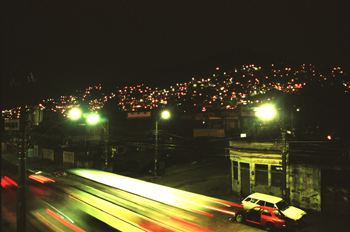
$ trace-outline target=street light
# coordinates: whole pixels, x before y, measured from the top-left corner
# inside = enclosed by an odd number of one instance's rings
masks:
[[[274,117],[276,113],[276,112],[273,106],[271,105],[266,105],[261,107],[260,107],[257,112],[257,116],[264,119],[270,119]]]
[[[286,135],[284,114],[284,113],[281,110],[281,121],[280,119],[281,125],[282,145],[282,169],[283,179],[282,184],[283,182],[282,191],[282,195],[284,200],[287,200],[287,182],[286,177],[287,177],[286,173],[287,161],[287,156]],[[274,107],[271,105],[267,105],[260,107],[257,112],[257,116],[260,118],[268,120],[268,119],[272,119],[276,115],[276,111]]]
[[[99,122],[100,120],[100,118],[98,114],[89,114],[87,117],[87,122],[90,124],[95,124]]]
[[[91,125],[96,125],[94,124],[100,123],[100,124],[104,131],[104,149],[105,167],[109,166],[108,165],[108,127],[109,127],[108,123],[108,119],[106,120],[107,124],[107,126],[106,127],[101,124],[101,120],[102,121],[100,117],[97,113],[92,113],[83,116],[86,118],[86,122]],[[74,120],[75,120],[79,119],[82,115],[81,111],[77,108],[75,108],[70,111],[68,117]]]
[[[69,116],[72,120],[76,120],[80,118],[81,116],[81,111],[79,109],[75,108],[73,109],[69,112]]]
[[[155,176],[158,176],[158,122],[162,119],[168,119],[170,117],[170,113],[167,111],[163,111],[160,118],[158,120],[156,117],[156,123],[155,140],[155,152],[154,163],[155,161],[154,172]]]

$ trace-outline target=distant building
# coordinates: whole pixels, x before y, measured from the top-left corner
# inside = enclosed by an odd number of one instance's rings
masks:
[[[138,118],[136,119],[143,118],[150,118],[151,116],[151,112],[149,111],[145,111],[147,112],[127,112],[127,119],[134,119]]]

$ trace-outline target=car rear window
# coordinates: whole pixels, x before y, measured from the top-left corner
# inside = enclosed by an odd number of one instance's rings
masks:
[[[277,203],[276,204],[278,208],[279,209],[283,211],[284,210],[288,208],[289,207],[287,203],[283,200]]]
[[[262,214],[267,216],[271,216],[271,214],[269,210],[265,209],[264,210]]]

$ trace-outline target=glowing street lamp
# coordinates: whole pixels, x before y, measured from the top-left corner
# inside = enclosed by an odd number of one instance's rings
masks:
[[[82,113],[81,112],[79,109],[75,108],[73,109],[69,112],[69,116],[72,120],[76,120],[80,118]]]
[[[98,114],[91,114],[87,116],[87,122],[90,124],[95,124],[99,122],[100,120],[100,118]]]
[[[257,116],[260,118],[265,119],[269,119],[273,118],[276,114],[276,112],[273,106],[269,105],[265,105],[265,106],[260,107],[257,112]]]
[[[163,111],[162,113],[162,117],[160,118],[167,119],[170,117],[170,113],[167,111]]]
[[[170,117],[170,113],[167,111],[163,111],[160,118],[157,120],[156,118],[156,123],[155,140],[155,158],[154,156],[155,163],[154,172],[155,176],[158,176],[158,122],[162,119],[168,119]]]

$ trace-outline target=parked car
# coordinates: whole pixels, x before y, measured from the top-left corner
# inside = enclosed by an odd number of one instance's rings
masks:
[[[262,226],[266,228],[266,230],[271,231],[275,229],[276,228],[287,228],[292,226],[294,222],[294,221],[284,216],[282,212],[279,210],[275,208],[263,206],[256,206],[249,210],[242,210],[235,213],[235,218],[238,223],[241,223],[246,222],[251,223]]]
[[[264,206],[274,208],[279,210],[287,217],[296,221],[297,221],[303,218],[307,213],[303,210],[300,209],[293,206],[288,205],[282,198],[266,194],[258,193],[254,193],[246,197],[242,202],[242,204],[245,210],[247,210],[251,209],[256,206]]]

